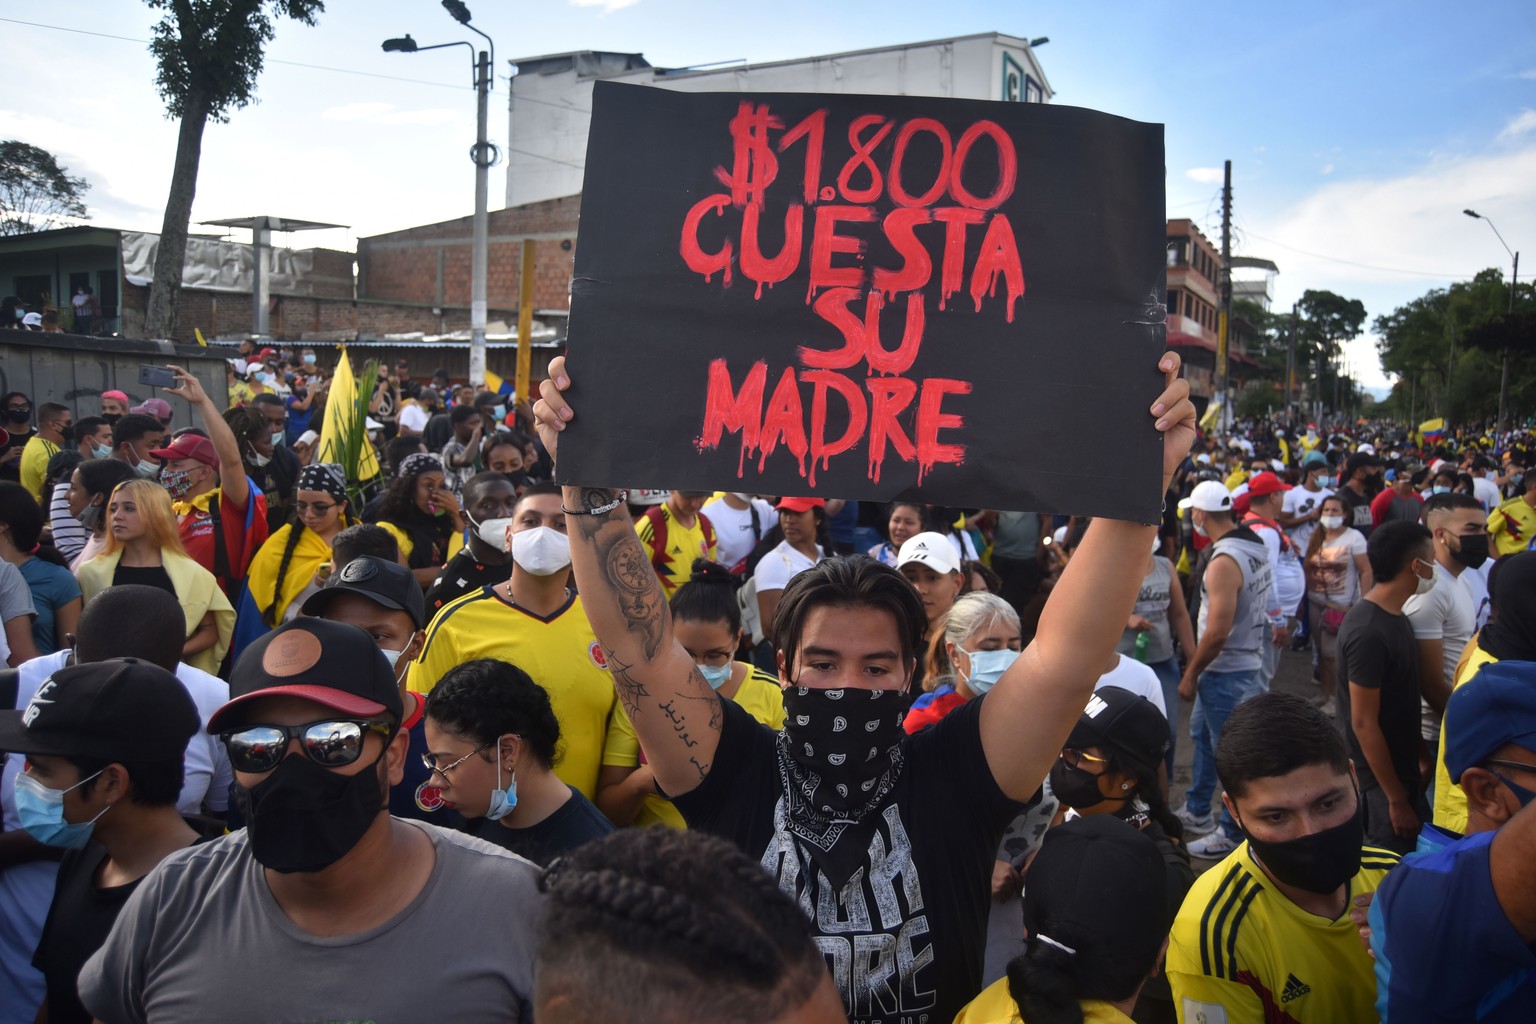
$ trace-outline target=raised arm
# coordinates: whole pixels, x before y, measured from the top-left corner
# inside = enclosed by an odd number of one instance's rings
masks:
[[[1010,797],[1024,802],[1037,790],[1092,693],[1093,687],[1118,642],[1136,599],[1155,526],[1102,519],[1094,521],[1054,588],[1042,614],[1035,639],[997,683],[982,705],[980,727],[983,749],[999,787]],[[1180,362],[1177,354],[1166,353],[1158,366],[1165,373],[1166,389],[1150,409],[1157,430],[1164,432],[1163,494],[1195,437],[1196,413],[1188,398],[1188,383],[1178,378]]]
[[[219,457],[220,484],[223,492],[234,507],[244,509],[249,498],[249,486],[238,442],[218,408],[204,390],[197,378],[181,367],[169,366],[176,376],[178,386],[164,390],[185,398],[201,415],[203,426]]]
[[[564,487],[561,495],[567,516],[574,576],[590,623],[605,652],[618,696],[634,727],[659,786],[673,797],[692,790],[703,780],[713,762],[721,728],[720,701],[674,635],[667,601],[618,491],[608,489]],[[552,362],[536,408],[539,435],[552,459],[556,457],[559,433],[574,414],[560,393],[570,386],[562,356]]]

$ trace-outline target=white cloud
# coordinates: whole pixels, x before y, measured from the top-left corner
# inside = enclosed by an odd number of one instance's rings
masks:
[[[601,7],[604,13],[608,13],[637,4],[640,0],[567,0],[572,6],[581,7]]]
[[[442,108],[432,108],[413,110],[403,110],[390,103],[361,101],[328,108],[321,112],[322,119],[330,121],[371,123],[391,126],[406,125],[431,126],[457,123],[468,117],[467,112]]]
[[[1536,80],[1536,68],[1518,72],[1512,77],[1523,80]]]
[[[1328,163],[1321,168],[1319,172],[1322,175],[1331,175],[1335,169],[1335,165],[1332,163]]]
[[[1526,109],[1510,120],[1499,134],[1499,140],[1504,140],[1521,136],[1536,129],[1536,110]]]
[[[1224,168],[1216,167],[1197,167],[1188,169],[1184,172],[1186,177],[1195,182],[1207,184],[1222,184],[1224,180]]]

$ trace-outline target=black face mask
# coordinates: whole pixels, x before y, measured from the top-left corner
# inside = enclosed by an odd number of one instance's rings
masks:
[[[19,423],[25,423],[30,421],[32,413],[31,407],[14,407],[6,409],[6,417],[8,421]]]
[[[64,444],[72,444],[75,439],[75,434],[73,426],[66,426],[58,429]]]
[[[1453,558],[1466,568],[1476,570],[1486,562],[1489,556],[1488,538],[1486,534],[1477,534],[1473,535],[1463,535],[1457,538],[1458,544],[1451,552]]]
[[[1099,777],[1080,768],[1073,768],[1059,757],[1050,770],[1049,780],[1052,792],[1062,803],[1080,811],[1106,801],[1122,802],[1131,799],[1128,795],[1110,797],[1103,795],[1099,787]]]
[[[104,420],[110,425],[115,425],[122,415],[115,413],[109,414],[103,413],[101,417]]]
[[[371,766],[354,775],[343,775],[316,764],[300,753],[289,755],[259,784],[249,789],[236,785],[233,789],[234,802],[247,823],[248,841],[257,863],[280,873],[317,872],[331,865],[351,851],[384,808],[385,795],[378,768],[384,756],[382,751]]]
[[[1356,790],[1356,811],[1348,821],[1327,830],[1284,842],[1271,842],[1257,839],[1238,818],[1238,823],[1256,857],[1278,881],[1312,893],[1331,894],[1357,874],[1360,868],[1362,847],[1364,840],[1362,803]]]

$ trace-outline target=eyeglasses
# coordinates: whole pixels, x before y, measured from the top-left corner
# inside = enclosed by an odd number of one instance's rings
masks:
[[[1075,769],[1082,769],[1084,762],[1107,766],[1108,762],[1106,758],[1095,756],[1082,751],[1071,748],[1064,748],[1059,755],[1060,759],[1069,767]]]
[[[422,752],[421,757],[422,763],[431,771],[442,775],[447,780],[448,774],[473,756],[489,748],[492,744],[487,744],[476,748],[449,764],[440,765],[438,755],[430,752]]]
[[[368,732],[376,732],[387,741],[395,733],[392,723],[358,720],[329,720],[295,726],[260,725],[220,735],[235,770],[250,773],[263,773],[275,768],[285,756],[290,742],[298,740],[302,751],[312,762],[327,768],[343,767],[356,761],[360,755]]]
[[[294,506],[299,515],[303,515],[312,513],[316,515],[324,515],[332,509],[337,507],[337,503],[319,503],[295,502]]]
[[[1496,766],[1531,773],[1536,773],[1536,765],[1532,765],[1514,761],[1495,759],[1484,762],[1487,766]]]

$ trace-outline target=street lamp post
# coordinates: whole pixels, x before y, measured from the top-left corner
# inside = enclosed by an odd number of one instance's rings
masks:
[[[489,91],[493,88],[494,43],[488,35],[470,24],[471,14],[462,0],[442,0],[443,7],[460,24],[487,40],[490,50],[476,51],[474,46],[465,41],[419,47],[410,36],[385,41],[382,48],[387,52],[414,52],[460,45],[468,47],[474,56],[474,85],[477,95],[477,139],[469,155],[476,167],[474,216],[472,223],[471,340],[469,364],[469,381],[477,389],[485,388],[488,257],[488,170],[498,161],[499,155],[495,146],[487,140]]]
[[[1475,219],[1483,220],[1488,224],[1513,261],[1508,304],[1508,312],[1512,318],[1514,312],[1518,274],[1519,252],[1511,250],[1491,220],[1470,209],[1464,209],[1464,214]],[[1507,413],[1508,409],[1509,369],[1509,349],[1507,343],[1502,350],[1501,381],[1499,399],[1497,429],[1501,431],[1508,429]]]

